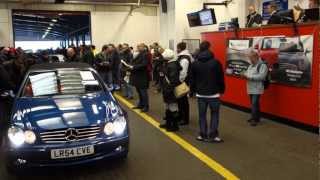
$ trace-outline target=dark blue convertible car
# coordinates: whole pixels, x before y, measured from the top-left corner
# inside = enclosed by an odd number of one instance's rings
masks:
[[[112,158],[124,158],[128,155],[129,139],[129,129],[126,115],[112,95],[106,88],[99,75],[91,68],[88,65],[79,63],[55,63],[51,64],[36,65],[31,67],[24,80],[14,102],[10,123],[7,135],[4,139],[4,149],[6,154],[7,166],[9,170],[23,169],[27,167],[39,167],[66,166],[94,162],[100,160]]]

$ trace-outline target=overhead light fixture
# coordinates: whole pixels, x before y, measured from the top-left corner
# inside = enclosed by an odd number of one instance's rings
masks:
[[[52,19],[52,22],[57,22],[57,19]]]
[[[64,14],[60,13],[57,15],[61,16]]]
[[[48,30],[51,30],[52,28],[53,27],[48,27]]]
[[[52,23],[50,23],[50,26],[54,26],[54,24]]]

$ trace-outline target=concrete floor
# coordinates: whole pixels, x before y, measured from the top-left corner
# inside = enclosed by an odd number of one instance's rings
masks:
[[[318,179],[318,146],[317,135],[264,119],[262,124],[256,127],[250,127],[245,120],[249,118],[249,114],[223,106],[221,110],[221,115],[220,134],[226,143],[220,144],[201,143],[195,140],[198,131],[196,102],[194,98],[191,101],[191,124],[186,127],[182,127],[178,135],[222,165],[241,179],[264,180],[262,179],[314,180]],[[219,174],[214,172],[203,163],[182,148],[162,133],[129,109],[124,106],[127,110],[130,118],[131,134],[130,152],[127,160],[103,162],[93,166],[65,168],[63,169],[34,169],[31,174],[26,174],[23,180],[36,180],[40,179],[53,180],[102,180],[106,179],[111,180],[115,179],[120,180],[124,179],[137,180],[165,179],[184,180],[202,180],[223,179]],[[162,119],[163,110],[161,95],[150,92],[151,107],[149,115],[158,120]],[[8,175],[5,170],[4,164],[0,162],[0,176],[0,180],[12,180],[18,178]],[[0,161],[3,162],[3,154],[0,153]]]

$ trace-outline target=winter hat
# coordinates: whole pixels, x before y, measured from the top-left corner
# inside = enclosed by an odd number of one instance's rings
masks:
[[[169,60],[175,59],[174,58],[174,51],[173,51],[170,49],[165,49],[163,53],[162,54],[163,58]]]

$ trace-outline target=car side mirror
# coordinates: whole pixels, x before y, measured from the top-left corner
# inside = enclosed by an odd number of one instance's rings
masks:
[[[310,52],[311,54],[311,50],[307,49],[305,51],[305,55],[309,54]]]

